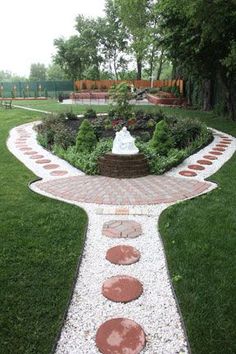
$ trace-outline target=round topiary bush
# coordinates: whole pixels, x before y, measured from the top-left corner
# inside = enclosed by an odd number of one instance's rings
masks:
[[[94,131],[93,128],[90,123],[87,119],[84,119],[79,129],[76,140],[76,151],[79,152],[91,152],[95,146],[97,142],[97,139]]]

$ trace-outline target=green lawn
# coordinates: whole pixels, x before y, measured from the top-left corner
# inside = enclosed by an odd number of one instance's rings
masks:
[[[0,255],[1,299],[0,320],[1,332],[0,354],[21,353],[49,353],[58,330],[69,295],[78,257],[80,253],[86,221],[86,215],[81,209],[42,197],[29,191],[27,183],[35,177],[6,150],[5,142],[9,129],[16,125],[38,118],[38,114],[17,109],[0,111],[1,155],[0,153],[1,183],[0,195],[1,199],[0,212],[1,232]],[[173,206],[164,211],[161,217],[159,226],[165,247],[169,268],[186,326],[193,354],[232,354],[236,352],[235,329],[236,319],[235,296],[236,261],[235,257],[236,235],[236,155],[209,179],[216,182],[220,187],[208,194]],[[210,113],[181,109],[161,108],[169,114],[197,118],[205,122],[210,126],[236,136],[236,123]],[[48,111],[60,111],[63,106],[54,101],[26,103]],[[71,107],[76,114],[87,110],[85,106]],[[93,108],[106,111],[109,107],[100,105]],[[153,107],[142,107],[149,110]]]
[[[87,221],[87,217],[84,211],[80,208],[43,197],[30,191],[27,184],[36,178],[33,174],[20,163],[7,149],[5,144],[9,129],[15,126],[38,118],[38,114],[17,109],[7,110],[0,109],[0,181],[1,185],[0,192],[0,287],[0,354],[7,354],[49,354],[56,338],[69,299],[76,270],[78,258],[81,253]]]
[[[235,299],[236,293],[236,209],[236,154],[229,162],[214,175],[208,179],[218,184],[218,188],[209,194],[197,198],[193,200],[180,203],[169,208],[161,215],[159,227],[164,243],[168,264],[187,330],[193,354],[231,354],[236,353],[235,331],[236,325],[236,303]],[[225,120],[215,119],[210,116],[203,119],[210,125],[236,136],[236,124]]]

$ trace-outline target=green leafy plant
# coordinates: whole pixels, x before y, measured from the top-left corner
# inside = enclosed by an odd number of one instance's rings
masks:
[[[113,111],[115,116],[114,118],[120,118],[128,120],[128,119],[132,117],[132,113],[133,111],[132,107],[129,102],[132,96],[130,92],[130,89],[128,84],[124,82],[112,87],[109,92],[111,98],[113,102],[111,107]]]
[[[96,111],[91,108],[89,108],[84,114],[84,118],[86,119],[95,118],[97,117]]]
[[[97,139],[94,131],[93,128],[90,123],[87,119],[84,119],[79,129],[76,140],[76,151],[79,152],[86,152],[88,153],[92,151],[95,146],[97,142]]]

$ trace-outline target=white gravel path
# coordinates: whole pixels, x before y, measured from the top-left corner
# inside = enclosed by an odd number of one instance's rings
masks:
[[[166,354],[189,353],[186,336],[176,301],[173,293],[166,263],[165,255],[160,235],[157,229],[158,220],[162,211],[171,204],[132,206],[121,206],[128,209],[127,215],[117,215],[119,206],[114,206],[79,203],[73,203],[85,209],[89,217],[88,231],[79,272],[72,299],[55,353],[60,354],[99,354],[95,344],[95,335],[100,325],[107,320],[116,317],[125,317],[133,320],[143,327],[147,340],[146,348],[141,353],[150,354]],[[102,296],[101,291],[102,284],[107,278],[120,274],[130,275],[138,278],[143,284],[144,291],[140,298],[127,304],[113,303]],[[51,178],[46,171],[34,163],[16,148],[14,142],[21,128],[25,129],[30,135],[28,143],[41,153],[69,170],[70,175],[82,173],[65,162],[41,148],[35,140],[35,133],[32,128],[34,124],[30,123],[12,130],[7,145],[12,153],[38,176],[44,179]],[[102,236],[102,228],[104,221],[117,220],[135,220],[141,224],[144,233],[139,237],[134,239],[112,239]],[[119,266],[109,263],[105,258],[106,251],[111,247],[120,244],[132,245],[141,252],[141,257],[139,262],[129,266]],[[230,137],[233,141],[225,153],[217,158],[211,166],[207,166],[203,172],[198,173],[197,178],[202,180],[218,170],[232,155],[236,149],[236,139]],[[194,163],[210,150],[220,140],[219,135],[227,135],[222,133],[215,131],[215,139],[210,145],[187,159],[181,165],[166,174],[180,177],[179,171],[184,169],[188,165]],[[30,188],[38,193],[53,197],[47,193],[43,193],[33,183]],[[212,188],[217,187],[212,183]]]

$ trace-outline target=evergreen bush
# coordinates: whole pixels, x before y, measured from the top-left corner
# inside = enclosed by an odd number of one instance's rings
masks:
[[[97,142],[97,139],[94,131],[93,128],[90,123],[87,119],[84,119],[79,129],[76,140],[76,151],[84,153],[85,152],[91,152],[95,146]]]
[[[174,146],[174,142],[167,124],[164,120],[162,120],[156,124],[155,130],[153,134],[153,136],[150,142],[150,145],[158,154],[163,155],[167,155],[170,149]]]

